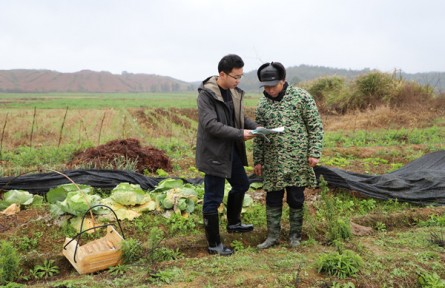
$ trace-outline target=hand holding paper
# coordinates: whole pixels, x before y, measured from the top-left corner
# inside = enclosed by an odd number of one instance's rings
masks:
[[[269,129],[262,127],[255,128],[257,129],[251,131],[251,133],[255,135],[259,135],[265,138],[267,142],[270,142],[270,140],[265,136],[269,134],[280,133],[284,132],[284,127],[279,127],[271,129]]]

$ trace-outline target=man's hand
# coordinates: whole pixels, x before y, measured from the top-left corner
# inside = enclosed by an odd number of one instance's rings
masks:
[[[254,166],[254,174],[259,175],[257,176],[262,176],[262,164],[258,164]]]
[[[244,138],[245,141],[249,140],[255,137],[256,137],[256,135],[251,133],[252,130],[243,130],[243,134]]]
[[[310,167],[314,167],[318,164],[319,160],[318,158],[309,157],[308,159],[308,163]]]

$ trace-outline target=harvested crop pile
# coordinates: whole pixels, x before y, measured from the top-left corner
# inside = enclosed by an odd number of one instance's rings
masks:
[[[162,169],[166,171],[172,171],[171,161],[165,153],[164,151],[148,146],[142,147],[138,139],[128,138],[130,139],[114,140],[99,146],[86,149],[75,154],[73,158],[67,165],[70,168],[83,167],[87,166],[97,168],[107,168],[122,169],[122,167],[118,167],[123,161],[127,162],[136,163],[136,172],[143,173],[145,169],[153,173],[158,169]]]

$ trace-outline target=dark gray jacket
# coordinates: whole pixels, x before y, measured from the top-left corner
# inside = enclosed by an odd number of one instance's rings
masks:
[[[232,172],[232,156],[234,145],[236,146],[244,166],[248,166],[243,133],[243,129],[254,129],[258,126],[254,121],[244,116],[242,100],[245,92],[238,88],[230,90],[232,96],[234,108],[235,122],[231,119],[229,109],[223,99],[216,81],[217,76],[212,76],[203,81],[201,85],[198,89],[199,94],[197,100],[199,121],[198,119],[198,126],[196,152],[196,165],[198,169],[206,174],[220,177],[229,178]]]

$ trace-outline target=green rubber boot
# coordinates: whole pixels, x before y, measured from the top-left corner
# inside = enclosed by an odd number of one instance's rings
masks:
[[[298,209],[289,208],[289,220],[290,224],[289,239],[289,243],[292,248],[296,247],[300,245],[302,232],[303,216],[303,210],[302,208]]]
[[[258,245],[257,244],[257,248],[262,249],[266,249],[279,243],[280,234],[281,230],[281,225],[280,225],[282,213],[282,207],[272,207],[266,206],[267,225],[268,235],[266,240],[262,243]]]

